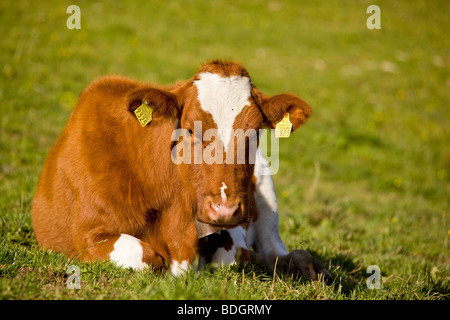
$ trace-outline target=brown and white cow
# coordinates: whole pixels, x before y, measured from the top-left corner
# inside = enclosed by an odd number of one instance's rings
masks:
[[[189,269],[198,253],[202,263],[214,262],[231,264],[238,260],[254,261],[273,269],[276,262],[277,268],[312,280],[320,273],[327,279],[331,279],[329,272],[315,259],[304,250],[295,250],[289,253],[279,235],[277,202],[272,177],[260,173],[269,166],[259,150],[249,148],[251,136],[246,136],[245,144],[236,144],[231,133],[238,129],[256,131],[264,126],[274,127],[288,112],[295,131],[310,116],[310,108],[303,100],[291,94],[281,94],[270,97],[260,92],[252,83],[248,73],[242,65],[232,62],[214,61],[205,65],[189,80],[165,87],[141,83],[120,77],[103,77],[90,84],[82,93],[67,125],[49,154],[43,169],[33,202],[32,216],[35,233],[40,246],[65,253],[69,256],[87,261],[98,260],[109,260],[123,267],[165,269],[167,265],[175,276]],[[189,159],[195,159],[194,148],[188,148],[179,153],[177,148],[186,144],[214,153],[220,149],[224,162],[177,162],[175,158],[190,149]],[[142,127],[133,111],[144,103],[154,111],[150,123]],[[240,147],[249,153],[244,163],[235,161]],[[209,129],[217,130],[213,139],[203,140],[202,136]],[[181,132],[179,140],[174,140],[174,130]],[[195,123],[201,123],[201,130],[194,128]],[[256,164],[248,160],[256,157]],[[198,237],[220,230],[206,237]],[[225,158],[234,151],[234,157]]]

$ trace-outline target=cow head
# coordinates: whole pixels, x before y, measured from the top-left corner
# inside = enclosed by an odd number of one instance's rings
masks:
[[[281,94],[270,97],[260,92],[252,83],[248,73],[242,65],[232,62],[214,61],[205,65],[189,80],[167,92],[163,91],[154,94],[159,99],[150,103],[166,103],[165,108],[174,112],[163,111],[166,115],[176,118],[177,130],[174,156],[177,163],[179,173],[185,187],[195,198],[196,220],[220,228],[231,228],[248,220],[248,196],[254,169],[256,147],[258,143],[258,131],[265,126],[272,128],[289,112],[293,131],[306,121],[311,112],[309,106],[301,99],[291,94]]]

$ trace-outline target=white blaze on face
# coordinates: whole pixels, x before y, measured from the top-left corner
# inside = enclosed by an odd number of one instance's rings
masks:
[[[218,134],[224,145],[226,153],[231,135],[232,128],[236,117],[245,107],[250,105],[249,99],[251,95],[251,84],[249,78],[236,75],[225,77],[215,73],[204,72],[199,75],[200,79],[194,82],[198,91],[198,99],[203,110],[209,112],[212,116],[217,126]]]
[[[221,194],[221,198],[224,204],[227,200],[227,197],[224,190],[228,188],[227,187],[225,183],[223,181],[222,183],[222,187],[220,189]]]

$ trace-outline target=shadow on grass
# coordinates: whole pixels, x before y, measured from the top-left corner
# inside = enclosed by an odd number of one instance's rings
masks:
[[[347,296],[354,292],[355,288],[365,283],[370,274],[366,274],[367,266],[362,266],[360,262],[352,256],[343,254],[322,255],[313,250],[309,250],[311,255],[323,263],[326,268],[330,271],[334,279],[333,285],[337,291],[340,285],[341,287],[341,292]]]
[[[321,262],[332,275],[334,281],[328,287],[333,289],[335,293],[338,293],[348,297],[352,295],[358,287],[366,288],[366,282],[371,273],[366,273],[367,267],[369,266],[364,266],[353,257],[348,255],[341,254],[327,255],[322,255],[313,250],[307,251],[315,258]],[[273,272],[262,266],[251,263],[242,264],[240,264],[235,266],[234,270],[239,273],[244,272],[247,274],[252,274],[261,281],[273,281]],[[300,284],[307,284],[311,282],[301,278],[295,279],[293,275],[277,273],[277,277],[283,281],[288,282],[294,281]]]

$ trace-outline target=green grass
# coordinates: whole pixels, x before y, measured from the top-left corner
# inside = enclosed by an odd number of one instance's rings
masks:
[[[449,1],[378,1],[381,11],[381,30],[366,29],[366,9],[372,1],[320,1],[302,3],[298,1],[158,1],[106,2],[76,1],[81,9],[81,30],[68,30],[66,9],[74,1],[46,1],[38,4],[20,0],[0,3],[0,176],[0,298],[7,299],[449,299],[450,179],[450,39],[447,34],[450,9]],[[104,74],[118,74],[150,82],[169,83],[190,77],[202,63],[213,58],[229,58],[244,62],[258,88],[269,94],[290,91],[298,94],[312,105],[313,115],[306,125],[288,139],[280,141],[280,170],[274,177],[279,201],[281,235],[289,249],[304,248],[321,260],[335,276],[335,286],[326,287],[319,283],[295,282],[288,278],[273,277],[256,266],[235,266],[198,274],[193,272],[179,278],[151,273],[118,269],[109,263],[82,263],[38,248],[31,224],[31,201],[46,154],[63,128],[82,89],[93,79]],[[382,275],[382,289],[368,290],[366,269],[370,265],[379,265]],[[66,270],[73,263],[81,269],[81,290],[68,290]]]

